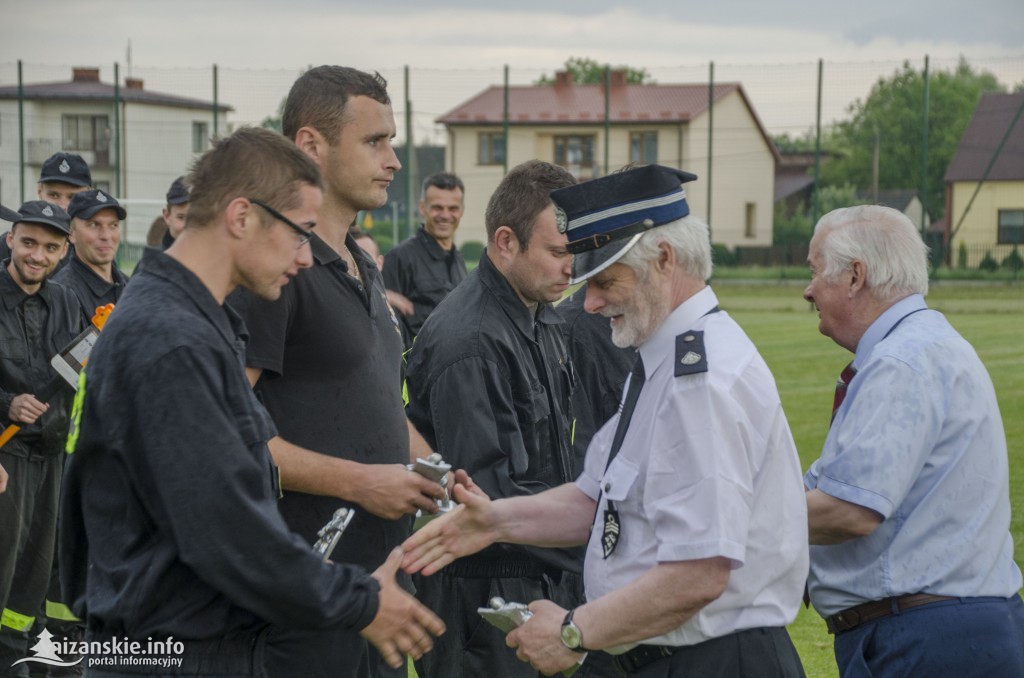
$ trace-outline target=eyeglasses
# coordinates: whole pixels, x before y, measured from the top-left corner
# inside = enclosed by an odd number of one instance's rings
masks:
[[[290,227],[299,237],[297,248],[300,248],[311,240],[313,236],[312,229],[315,225],[310,226],[310,230],[304,229],[262,201],[257,199],[249,198],[250,202],[259,206],[269,213],[274,218]]]

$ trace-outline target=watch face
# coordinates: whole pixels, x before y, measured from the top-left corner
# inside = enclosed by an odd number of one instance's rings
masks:
[[[564,645],[571,649],[579,648],[581,644],[581,635],[579,629],[574,624],[570,623],[561,627],[561,639]]]

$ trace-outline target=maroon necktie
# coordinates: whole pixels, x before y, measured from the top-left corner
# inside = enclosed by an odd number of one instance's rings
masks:
[[[837,382],[834,395],[832,415],[832,421],[834,421],[835,415],[845,398],[848,386],[851,381],[856,374],[856,370],[851,362],[843,370]]]

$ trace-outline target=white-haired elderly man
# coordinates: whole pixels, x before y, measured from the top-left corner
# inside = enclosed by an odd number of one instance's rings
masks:
[[[419,531],[406,542],[405,567],[429,573],[494,541],[552,546],[588,543],[584,568],[587,603],[567,612],[548,600],[531,602],[532,618],[506,637],[519,656],[547,674],[573,666],[584,652],[607,649],[619,669],[629,676],[803,676],[802,666],[785,629],[797,613],[807,569],[806,516],[799,461],[771,373],[750,340],[719,305],[706,280],[712,272],[708,226],[689,215],[682,185],[696,176],[662,166],[645,166],[551,192],[574,257],[574,280],[589,280],[585,309],[609,317],[616,345],[637,347],[638,357],[620,411],[591,440],[582,474],[575,481],[537,495],[490,501],[475,490],[465,473],[457,474],[456,497],[463,506]]]
[[[928,290],[927,249],[913,224],[899,211],[879,206],[860,206],[831,211],[817,223],[808,254],[812,278],[803,295],[820,310],[820,332],[855,355],[838,382],[832,424],[821,455],[805,475],[811,543],[810,599],[835,635],[834,650],[842,678],[869,676],[1024,676],[1024,606],[1018,593],[1023,577],[1013,558],[1006,439],[992,382],[976,353],[939,312],[927,308],[924,297]]]

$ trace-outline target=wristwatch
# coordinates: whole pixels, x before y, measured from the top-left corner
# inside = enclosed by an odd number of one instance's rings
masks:
[[[560,636],[563,644],[568,648],[576,652],[590,652],[583,645],[582,633],[578,626],[572,621],[575,610],[573,607],[567,614],[562,624]]]

